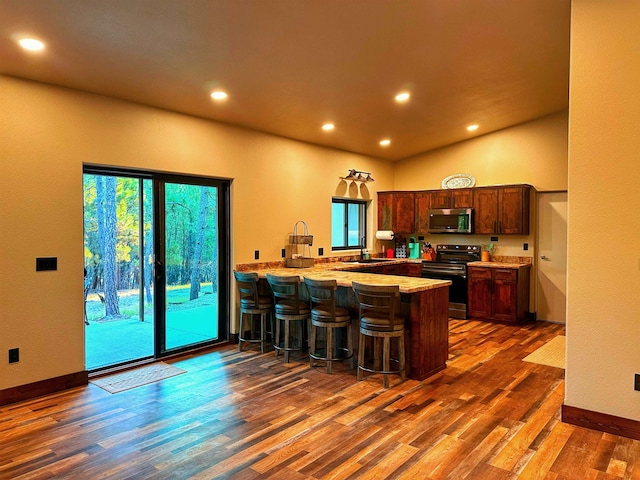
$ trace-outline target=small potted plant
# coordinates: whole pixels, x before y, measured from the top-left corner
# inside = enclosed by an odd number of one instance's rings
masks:
[[[491,260],[491,256],[492,256],[495,249],[495,247],[493,243],[489,243],[488,245],[482,245],[481,254],[481,261],[486,262],[490,262]]]

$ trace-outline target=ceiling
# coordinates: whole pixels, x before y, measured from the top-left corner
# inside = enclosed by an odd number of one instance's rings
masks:
[[[568,108],[570,0],[99,0],[0,0],[0,72],[7,74],[163,108],[313,143],[392,160],[398,160]],[[44,40],[47,49],[38,53],[23,51],[14,41],[26,35]],[[217,87],[228,92],[228,99],[215,103],[208,94]],[[408,102],[399,105],[393,97],[402,90],[412,94]],[[320,127],[327,122],[335,123],[335,130],[326,133]],[[479,124],[477,132],[468,133],[466,125]],[[385,137],[392,141],[387,148],[378,144]]]

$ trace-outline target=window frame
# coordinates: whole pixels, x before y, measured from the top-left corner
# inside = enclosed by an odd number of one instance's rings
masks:
[[[348,209],[350,205],[357,205],[359,209],[362,209],[359,220],[358,233],[358,241],[364,237],[364,245],[366,248],[367,242],[367,212],[369,203],[367,200],[346,198],[338,198],[334,197],[332,200],[332,221],[331,219],[332,230],[331,235],[332,239],[332,243],[331,247],[332,251],[341,251],[359,249],[361,248],[360,242],[356,245],[349,245],[348,239],[349,239]],[[333,221],[333,207],[337,204],[342,204],[344,207],[344,214],[345,222],[342,228],[342,233],[345,246],[334,246],[333,243],[334,228]]]

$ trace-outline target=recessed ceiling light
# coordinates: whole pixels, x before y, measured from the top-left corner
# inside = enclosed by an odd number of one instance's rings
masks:
[[[331,123],[327,123],[323,125],[322,124],[322,129],[326,131],[330,131],[334,130],[335,126],[335,125]]]
[[[385,147],[390,145],[391,141],[392,140],[386,139],[383,140],[379,142],[380,145]]]
[[[474,124],[466,127],[468,131],[472,132],[473,131],[477,130],[479,127],[479,125],[475,124]]]
[[[226,92],[220,90],[216,90],[211,93],[211,98],[215,100],[222,100],[226,99],[228,95],[227,94]]]
[[[410,97],[410,93],[406,92],[403,92],[396,95],[395,98],[396,101],[402,103],[402,102],[406,102],[408,101]]]
[[[21,38],[18,42],[21,47],[26,50],[33,51],[39,51],[43,50],[45,46],[43,42],[39,40],[32,38]]]

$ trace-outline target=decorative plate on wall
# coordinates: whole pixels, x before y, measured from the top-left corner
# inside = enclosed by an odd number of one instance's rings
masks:
[[[474,187],[476,181],[474,177],[468,174],[455,174],[447,177],[442,180],[442,188],[446,189],[467,188]]]

